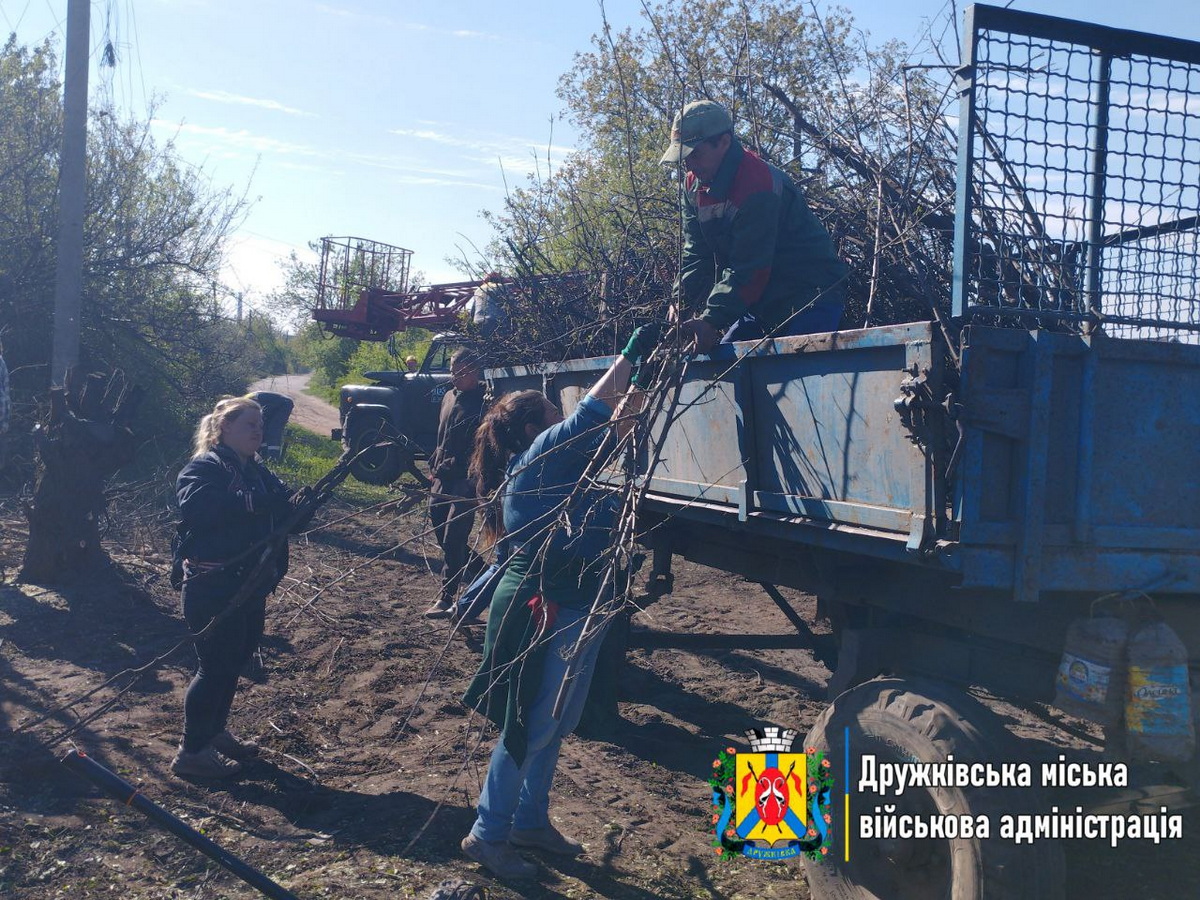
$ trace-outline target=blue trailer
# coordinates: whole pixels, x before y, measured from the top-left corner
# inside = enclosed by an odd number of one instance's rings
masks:
[[[1147,595],[1185,643],[1190,667],[1200,665],[1200,284],[1200,44],[977,5],[968,11],[964,36],[952,305],[926,321],[726,346],[691,361],[673,396],[674,416],[657,425],[662,451],[626,476],[648,479],[640,524],[662,575],[674,554],[763,582],[794,586],[817,594],[840,642],[830,706],[806,741],[841,757],[846,745],[897,762],[1004,761],[1021,755],[991,712],[964,691],[971,685],[1017,701],[1050,701],[1068,625],[1104,594]],[[808,869],[815,897],[1056,897],[1063,891],[1062,852],[1052,839],[1027,846],[960,836],[929,842],[854,842],[850,860],[828,860]],[[944,785],[890,799],[898,814],[1050,811],[1036,793]],[[540,388],[568,412],[612,358],[489,372],[495,390]],[[1174,773],[1195,782],[1195,758]]]

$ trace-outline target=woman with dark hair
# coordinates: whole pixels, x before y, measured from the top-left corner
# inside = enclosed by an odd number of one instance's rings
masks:
[[[524,391],[504,396],[492,406],[479,428],[471,469],[480,498],[491,498],[484,508],[484,541],[506,536],[512,555],[490,606],[482,664],[464,698],[467,705],[483,712],[501,728],[479,801],[477,820],[461,846],[465,854],[502,878],[529,878],[537,870],[513,848],[530,848],[574,857],[584,850],[580,843],[561,834],[549,821],[549,795],[562,739],[575,728],[586,699],[601,635],[597,634],[573,666],[568,661],[611,562],[607,553],[616,516],[608,494],[580,483],[612,430],[626,431],[640,406],[640,393],[625,398],[634,361],[653,350],[655,333],[639,328],[619,358],[566,419],[540,391]],[[569,670],[571,675],[559,720],[552,716],[560,688]]]
[[[185,619],[193,636],[199,667],[185,694],[183,739],[171,769],[178,775],[202,778],[224,778],[240,773],[243,762],[258,757],[257,745],[235,738],[226,728],[240,673],[260,643],[264,630],[266,599],[287,571],[286,544],[271,571],[260,579],[244,602],[231,611],[229,606],[255,567],[267,538],[292,514],[291,491],[256,458],[263,441],[263,421],[261,405],[245,396],[219,400],[212,412],[202,418],[194,438],[193,457],[179,473],[176,488],[181,515],[179,555],[183,557],[182,606]],[[305,523],[295,522],[292,531],[300,531]]]

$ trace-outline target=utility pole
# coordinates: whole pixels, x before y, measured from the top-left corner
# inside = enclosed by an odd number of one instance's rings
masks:
[[[51,387],[63,387],[68,368],[78,363],[80,336],[80,308],[82,284],[83,234],[86,192],[86,147],[89,56],[90,0],[68,0],[64,88],[64,128],[59,181],[59,227],[51,373]]]

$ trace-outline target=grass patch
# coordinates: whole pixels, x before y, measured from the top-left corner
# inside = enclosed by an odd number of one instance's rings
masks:
[[[341,385],[349,382],[343,377],[337,384],[331,384],[324,378],[324,373],[316,372],[312,376],[304,392],[318,398],[336,407],[339,405],[340,399]]]
[[[410,354],[421,360],[427,355],[433,335],[424,329],[412,328],[393,336],[393,340],[386,343],[361,341],[341,367],[318,366],[314,369],[307,392],[338,407],[341,386],[348,384],[368,384],[372,381],[364,374],[369,371],[406,371],[404,360]]]
[[[290,424],[286,427],[283,458],[279,460],[268,460],[267,466],[293,489],[313,484],[328,473],[340,457],[342,450],[340,443]],[[368,505],[385,502],[395,496],[388,487],[364,484],[349,477],[335,490],[335,496],[350,503]],[[406,474],[399,480],[403,481],[412,477]]]

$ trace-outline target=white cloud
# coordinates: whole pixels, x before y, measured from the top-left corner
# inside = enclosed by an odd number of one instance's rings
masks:
[[[241,96],[224,91],[202,91],[193,89],[188,91],[191,96],[220,103],[251,106],[281,112],[289,115],[305,117],[316,117],[316,114],[288,106],[273,100]]]
[[[522,155],[511,154],[488,158],[484,157],[478,158],[481,164],[489,163],[493,165],[497,165],[506,173],[536,173],[545,176],[546,160],[544,156],[536,153],[530,147],[530,151]],[[550,159],[551,166],[557,165],[558,160]]]
[[[283,141],[243,129],[234,130],[221,126],[206,126],[187,123],[174,123],[155,118],[151,124],[173,140],[199,149],[211,157],[219,159],[231,159],[246,153],[272,158],[272,164],[296,170],[320,172],[327,177],[346,174],[346,165],[358,165],[393,173],[393,181],[403,184],[467,187],[493,191],[501,189],[498,184],[485,182],[484,177],[490,166],[495,166],[495,158],[465,159],[470,165],[460,167],[432,166],[412,158],[319,149],[309,145]],[[309,163],[305,160],[328,160],[337,167]]]
[[[322,157],[324,153],[310,146],[284,141],[253,133],[244,129],[233,130],[220,126],[213,127],[184,123],[174,123],[159,119],[152,119],[151,125],[161,131],[168,131],[177,137],[196,142],[209,141],[217,151],[227,152],[232,149],[248,150],[260,154],[292,155],[310,157]]]
[[[459,179],[452,179],[415,175],[400,175],[394,179],[395,183],[417,186],[432,186],[463,187],[487,191],[497,192],[501,190],[500,185]]]
[[[404,21],[382,16],[357,11],[327,4],[317,3],[312,7],[318,12],[340,18],[372,23],[424,34],[441,35],[464,40],[501,41],[505,38],[501,35],[467,29],[444,29],[418,22]]]
[[[338,154],[338,160],[357,164],[387,171],[407,173],[418,173],[422,175],[437,176],[453,180],[447,183],[460,183],[462,179],[477,177],[479,172],[472,168],[449,168],[442,166],[432,166],[412,159],[386,155],[355,153]]]
[[[411,137],[431,142],[454,146],[477,146],[476,142],[426,129],[390,129],[389,133],[404,137]]]
[[[389,133],[402,137],[448,146],[458,147],[471,152],[467,159],[483,165],[494,165],[499,161],[506,170],[533,171],[533,160],[544,161],[548,156],[552,163],[559,163],[572,153],[574,148],[550,144],[509,136],[460,137],[444,131],[430,128],[391,129]]]

